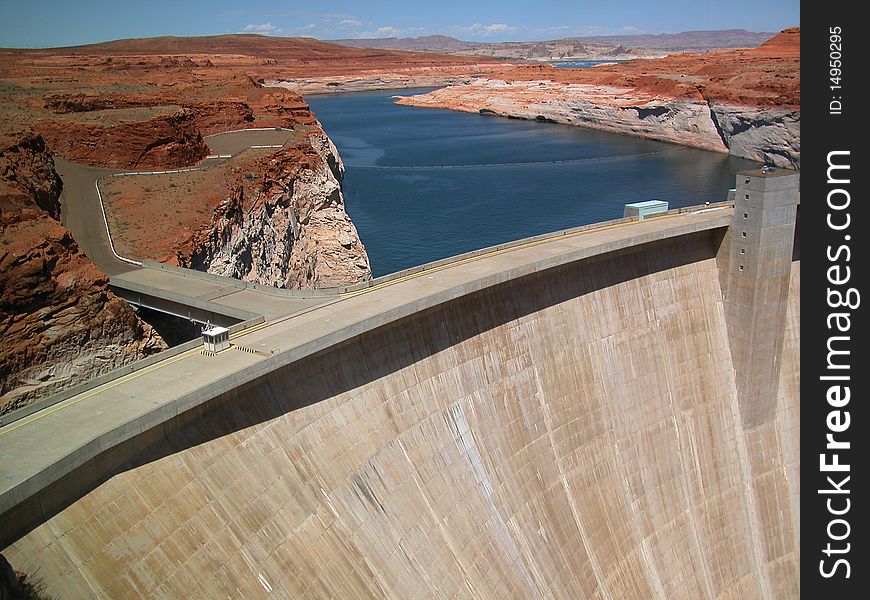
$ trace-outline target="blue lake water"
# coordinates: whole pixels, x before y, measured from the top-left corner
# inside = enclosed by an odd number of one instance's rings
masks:
[[[447,110],[394,106],[391,97],[396,94],[421,93],[403,90],[307,97],[327,133],[335,143],[348,169],[344,183],[346,205],[370,257],[375,277],[467,251],[538,234],[620,217],[626,203],[658,199],[667,200],[672,208],[725,200],[738,171],[758,167],[757,163],[716,153],[570,126],[491,117]]]
[[[549,63],[558,68],[588,68],[597,66],[603,64],[614,64],[623,61],[613,60],[560,60],[556,61],[553,61]]]

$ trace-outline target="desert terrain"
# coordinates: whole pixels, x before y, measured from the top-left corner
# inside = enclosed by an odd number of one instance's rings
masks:
[[[546,64],[509,63],[479,64],[465,71],[454,67],[408,69],[403,74],[361,70],[352,74],[266,80],[266,85],[297,91],[304,94],[438,85],[438,75],[443,88],[427,94],[397,98],[398,104],[454,110],[575,125],[681,144],[790,168],[800,168],[800,29],[791,27],[756,48],[711,50],[707,52],[674,54],[658,59],[639,59],[584,69],[565,69]]]
[[[65,225],[63,187],[54,160],[121,170],[164,169],[197,165],[211,153],[205,137],[227,130],[284,127],[293,139],[282,148],[248,153],[226,167],[165,184],[178,186],[176,195],[154,194],[161,182],[137,182],[133,190],[123,187],[110,215],[124,252],[284,287],[329,286],[360,281],[372,276],[365,249],[343,207],[340,159],[303,99],[292,91],[262,88],[258,79],[282,73],[302,75],[351,72],[363,65],[385,71],[465,65],[469,59],[339,47],[315,41],[242,35],[199,38],[159,38],[44,50],[0,49],[0,227],[3,243],[0,259],[0,322],[6,332],[1,349],[0,412],[5,412],[167,347],[158,334],[108,288],[108,276],[83,253]]]

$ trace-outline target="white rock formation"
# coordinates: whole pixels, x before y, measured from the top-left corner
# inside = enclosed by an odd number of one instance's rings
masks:
[[[275,157],[253,202],[245,202],[243,185],[216,210],[213,230],[185,262],[186,266],[216,274],[283,288],[308,289],[347,285],[371,279],[371,269],[368,257],[354,225],[345,210],[340,181],[344,173],[344,166],[332,141],[321,131],[310,136],[312,152],[302,156],[287,156],[280,153]]]
[[[422,107],[433,107],[582,126],[605,131],[665,141],[793,168],[800,167],[800,112],[793,110],[764,109],[736,106],[718,106],[695,100],[673,99],[646,94],[629,88],[583,84],[569,84],[550,81],[521,81],[511,82],[481,78],[462,85],[452,85],[426,94],[402,97],[397,100],[398,104]]]

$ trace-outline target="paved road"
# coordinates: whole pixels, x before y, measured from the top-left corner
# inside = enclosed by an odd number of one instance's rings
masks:
[[[161,299],[174,300],[181,289],[189,307],[196,301],[207,302],[219,314],[230,315],[232,322],[260,316],[268,320],[299,312],[327,301],[331,297],[312,294],[305,296],[282,294],[282,290],[263,291],[264,285],[254,289],[237,280],[212,276],[189,270],[175,269],[169,271],[158,268],[146,266],[114,276],[110,282],[120,294],[137,305],[136,294],[128,294],[127,291],[144,291],[147,296],[144,305],[161,311]],[[196,317],[195,313],[189,313],[195,320],[204,321],[204,317]],[[236,311],[247,312],[251,315],[239,316]],[[220,323],[212,318],[212,323]]]
[[[220,155],[235,154],[249,147],[258,146],[283,145],[293,132],[283,129],[268,129],[266,130],[248,130],[216,134],[211,136],[207,136],[206,140],[212,155]]]
[[[122,171],[77,165],[56,156],[55,167],[62,179],[64,185],[61,200],[61,221],[69,229],[79,246],[89,258],[109,275],[118,275],[137,267],[115,257],[111,250],[101,206],[95,185],[98,178]]]

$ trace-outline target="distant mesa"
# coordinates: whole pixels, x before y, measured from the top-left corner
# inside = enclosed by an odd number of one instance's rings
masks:
[[[471,42],[444,35],[435,35],[410,38],[395,38],[336,39],[331,42],[347,47],[484,56],[511,59],[551,59],[608,56],[636,56],[659,55],[676,52],[698,52],[712,49],[735,48],[755,48],[774,36],[775,32],[752,32],[741,29],[708,31],[691,31],[674,34],[597,36],[575,37],[544,41],[502,42]]]

